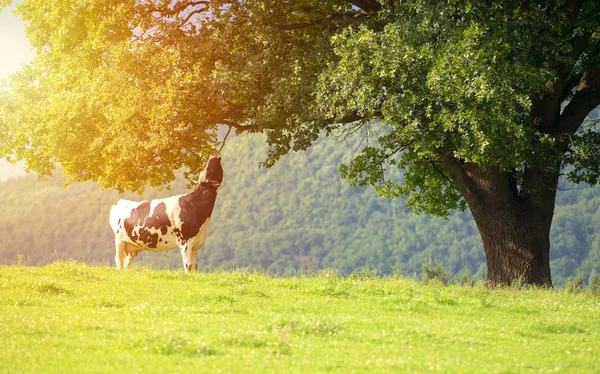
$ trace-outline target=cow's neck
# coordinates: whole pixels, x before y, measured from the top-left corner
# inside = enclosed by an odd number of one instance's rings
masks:
[[[194,192],[198,191],[205,188],[217,190],[217,188],[218,188],[216,184],[209,182],[201,182],[196,188]]]

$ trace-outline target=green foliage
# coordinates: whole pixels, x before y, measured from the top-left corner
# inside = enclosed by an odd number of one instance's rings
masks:
[[[408,207],[440,216],[466,206],[443,164],[444,156],[512,171],[540,161],[556,160],[562,156],[556,147],[564,135],[575,136],[575,130],[555,133],[532,123],[533,99],[555,80],[566,80],[573,89],[590,66],[598,66],[598,3],[585,0],[573,21],[561,2],[521,4],[510,1],[496,1],[483,5],[468,1],[436,2],[322,1],[294,2],[213,0],[199,3],[179,1],[138,2],[134,1],[25,0],[18,8],[37,56],[26,69],[12,77],[0,96],[1,140],[0,154],[26,161],[30,169],[47,176],[58,164],[67,178],[77,181],[94,180],[106,188],[140,191],[147,185],[157,187],[176,178],[173,171],[183,168],[192,175],[211,152],[218,148],[217,125],[230,125],[242,130],[265,133],[270,146],[266,166],[291,150],[306,150],[324,130],[353,131],[379,119],[385,130],[343,172],[354,185],[374,184],[383,196],[409,196]],[[588,164],[597,147],[593,131],[579,134],[572,146],[580,150],[578,160],[566,158],[566,162],[589,171],[585,180],[593,181],[598,169]],[[386,180],[383,165],[400,168],[407,176],[401,181]],[[350,127],[333,123],[353,123]]]
[[[592,68],[599,57],[594,38],[598,29],[597,2],[587,1],[578,14],[577,22],[568,21],[561,0],[541,5],[499,1],[478,4],[462,1],[431,3],[408,0],[389,10],[388,16],[379,22],[365,22],[355,27],[347,27],[332,38],[333,51],[337,55],[321,76],[317,101],[331,118],[343,118],[357,112],[365,119],[379,118],[387,131],[378,138],[378,146],[367,148],[347,166],[342,167],[343,174],[355,185],[370,184],[396,195],[409,196],[408,205],[417,211],[443,216],[450,210],[466,206],[444,165],[444,160],[451,157],[463,162],[489,166],[505,171],[521,170],[535,164],[556,165],[563,152],[557,148],[562,141],[555,130],[549,131],[531,119],[537,114],[535,97],[554,81],[577,82],[582,72]],[[565,157],[563,163],[575,166],[575,173],[584,173],[587,177],[572,180],[597,181],[592,176],[598,174],[596,128],[591,128],[574,138],[572,145],[582,157]],[[399,167],[405,174],[403,183],[386,181],[385,175],[386,165]],[[596,94],[592,100],[595,105],[581,109],[581,119],[600,103]],[[582,43],[575,50],[572,44],[574,32]],[[560,109],[547,106],[539,110],[547,112]],[[400,161],[389,156],[400,153]],[[568,95],[560,99],[566,102],[572,98]],[[573,137],[579,123],[570,132]]]
[[[471,286],[475,285],[475,281],[471,275],[468,268],[463,270],[462,274],[457,274],[454,278],[454,282],[459,285],[466,286]]]
[[[445,270],[442,263],[436,261],[434,266],[434,264],[430,258],[422,264],[422,282],[429,282],[434,281],[438,282],[445,285],[449,277],[449,273]]]
[[[140,192],[148,185],[156,187],[175,179],[174,170],[184,168],[193,174],[208,156],[218,149],[217,125],[229,125],[254,131],[265,131],[276,155],[307,148],[322,130],[307,121],[311,103],[311,82],[316,80],[318,68],[330,54],[326,52],[329,38],[334,30],[287,31],[280,26],[299,23],[334,12],[356,12],[349,3],[341,4],[337,1],[292,3],[214,0],[200,3],[177,1],[138,2],[134,1],[24,0],[17,9],[26,23],[26,30],[31,43],[37,52],[35,59],[26,69],[12,77],[8,86],[0,92],[1,132],[0,155],[25,160],[30,169],[47,176],[58,165],[67,178],[76,181],[94,180],[106,188]],[[320,56],[314,53],[321,47],[324,53]]]
[[[0,267],[1,303],[0,337],[5,344],[0,352],[2,371],[25,373],[54,372],[122,372],[162,372],[185,371],[214,372],[429,372],[483,372],[531,371],[592,372],[600,366],[597,297],[585,292],[573,294],[559,290],[531,288],[522,290],[423,284],[404,278],[337,278],[305,277],[276,278],[242,271],[187,274],[180,271],[154,271],[139,268],[126,272],[69,262],[62,262],[43,267]]]
[[[588,285],[590,289],[594,292],[599,292],[600,290],[600,274],[597,273],[595,269],[593,269],[590,273],[588,281]]]
[[[566,292],[571,293],[578,293],[583,291],[584,287],[584,277],[583,273],[578,273],[577,275],[573,277],[569,277],[566,282],[565,287]]]
[[[600,165],[597,160],[600,159],[600,134],[596,133],[592,124],[589,124],[591,128],[583,131],[575,136],[572,141],[575,146],[575,151],[566,155],[565,158],[568,164],[573,166],[568,173],[569,180],[579,183],[586,183],[592,185],[597,184],[600,176]]]
[[[358,279],[362,280],[375,278],[376,277],[378,272],[376,268],[368,269],[370,268],[364,268],[362,269],[354,272],[350,274],[350,278],[353,279]]]

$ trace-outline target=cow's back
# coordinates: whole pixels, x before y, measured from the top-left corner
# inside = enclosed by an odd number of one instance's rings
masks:
[[[120,199],[116,204],[111,206],[109,217],[109,223],[112,229],[115,233],[119,230],[119,226],[122,221],[128,217],[133,209],[142,203],[123,199]]]
[[[141,249],[153,251],[158,251],[177,248],[179,245],[176,228],[181,226],[180,209],[178,202],[180,195],[148,201],[136,202],[122,199],[112,206],[109,219],[110,224],[117,238],[123,241],[133,244]]]

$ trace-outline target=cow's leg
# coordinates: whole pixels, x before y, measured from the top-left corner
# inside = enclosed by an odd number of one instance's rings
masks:
[[[115,259],[115,263],[117,268],[119,269],[123,269],[123,268],[125,261],[126,254],[125,249],[127,243],[116,237],[115,242],[116,252]]]
[[[191,271],[197,271],[197,264],[198,250],[194,250],[192,251],[191,262]]]
[[[190,243],[180,246],[183,263],[183,267],[186,272],[190,272],[191,271],[196,270],[197,264],[197,251],[193,251]]]

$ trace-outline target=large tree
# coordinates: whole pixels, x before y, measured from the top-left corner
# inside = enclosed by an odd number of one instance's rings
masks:
[[[550,286],[549,234],[560,173],[575,182],[596,183],[600,172],[600,136],[595,125],[585,118],[600,104],[600,2],[596,0],[512,1],[284,0],[25,0],[18,8],[37,56],[33,62],[9,81],[0,93],[0,155],[25,162],[31,170],[47,175],[58,165],[71,180],[95,180],[109,189],[136,190],[164,184],[174,178],[174,171],[183,167],[193,174],[207,155],[218,148],[217,125],[228,125],[240,132],[265,132],[270,149],[267,167],[291,150],[305,150],[321,133],[361,131],[370,136],[368,147],[340,172],[355,185],[373,185],[384,197],[407,196],[409,206],[419,212],[444,216],[451,210],[469,207],[480,230],[488,262],[488,277],[491,284],[529,283]],[[402,181],[389,179],[389,168],[400,168],[405,173]]]

